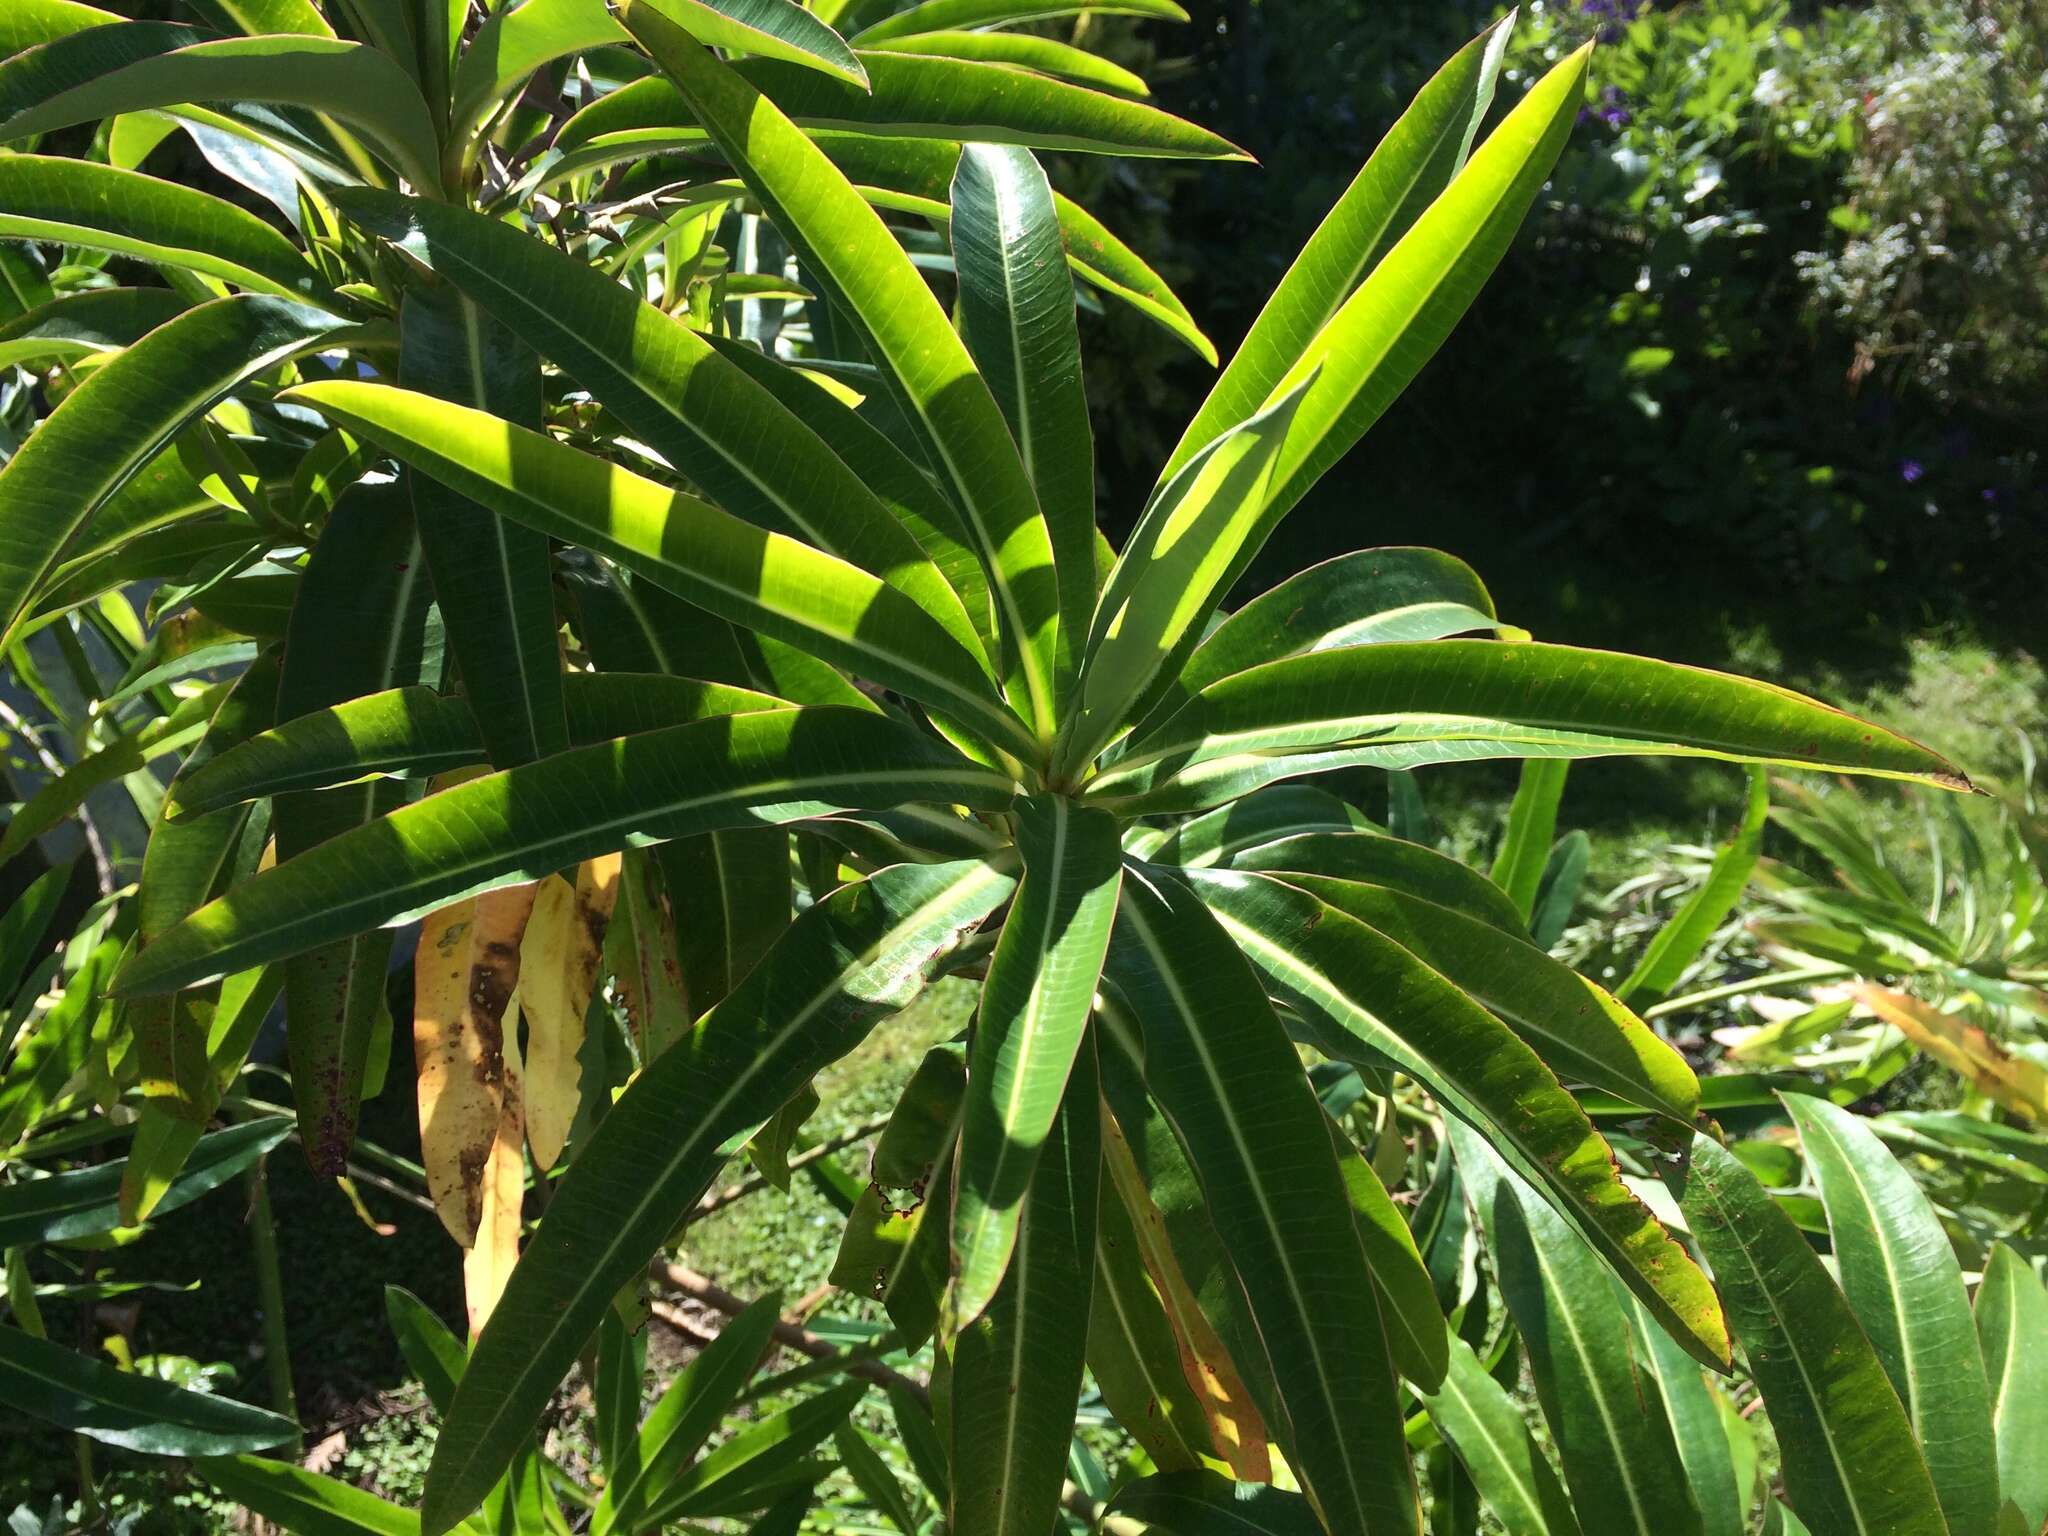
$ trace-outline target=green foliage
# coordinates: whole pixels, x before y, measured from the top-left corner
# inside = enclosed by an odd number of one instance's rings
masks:
[[[1838,1289],[1793,1219],[1697,1118],[1728,1101],[1625,1003],[1549,955],[1585,877],[1584,836],[1553,837],[1566,762],[1624,754],[1756,765],[1744,833],[1623,992],[1675,986],[1750,874],[1767,765],[1969,788],[1936,751],[1785,689],[1663,662],[1532,641],[1461,561],[1412,549],[1354,552],[1225,617],[1223,603],[1293,510],[1411,386],[1512,248],[1587,99],[1588,50],[1561,51],[1483,135],[1508,28],[1489,29],[1433,78],[1287,273],[1115,549],[1097,528],[1077,280],[1203,349],[1165,283],[1052,190],[1035,151],[1229,161],[1239,150],[1062,53],[987,45],[1048,8],[990,0],[800,8],[786,0],[534,0],[469,27],[468,7],[204,3],[237,36],[32,0],[0,82],[24,215],[0,227],[47,280],[8,364],[34,425],[0,471],[0,633],[9,673],[68,745],[0,845],[13,858],[118,778],[146,841],[94,845],[101,896],[61,941],[53,874],[0,929],[18,1023],[0,1085],[0,1239],[9,1244],[3,1396],[76,1440],[89,1519],[96,1441],[176,1459],[255,1515],[305,1533],[793,1531],[826,1495],[904,1529],[1040,1533],[1056,1521],[1399,1536],[1526,1471],[1543,1520],[1705,1529],[1738,1460],[1681,1451],[1672,1427],[1722,1429],[1701,1372],[1748,1367],[1773,1417],[1791,1507],[1820,1527],[1917,1530],[1996,1508],[1993,1437],[2031,1412],[2033,1364],[1949,1413],[1918,1387],[1929,1348],[1958,1350],[1960,1269],[1929,1269],[1926,1312],[1877,1351],[1858,1325],[1915,1305],[1883,1293],[1818,1120],[1799,1119],[1844,1265]],[[436,1216],[460,1250],[469,1340],[396,1287],[385,1313],[438,1421],[416,1511],[266,1449],[298,1437],[264,1152],[290,1124],[320,1178],[377,1178]],[[30,1268],[170,1213],[244,1171],[275,1413],[49,1338]],[[848,1219],[832,1275],[863,1298],[858,1317],[786,1317],[779,1286],[748,1303],[670,1260],[741,1150],[773,1186],[804,1168]],[[864,1189],[807,1132],[821,1077],[946,976],[979,983],[965,1037],[926,1052],[878,1135]],[[1429,849],[1418,770],[1488,758],[1531,761],[1495,885]],[[676,1282],[723,1323],[658,1394],[643,1392],[649,1277]],[[180,134],[292,229],[139,170]],[[391,1075],[417,1096],[418,1162],[357,1135],[361,1104]],[[1498,1375],[1519,1346],[1564,1472],[1506,1429]],[[257,1098],[260,1023],[280,996],[294,1112]],[[1387,771],[1388,828],[1301,778]],[[103,260],[189,305],[102,312]],[[1923,1246],[1930,1226],[1897,1180],[1854,1190]],[[588,1441],[543,1432],[572,1374],[594,1403]],[[1838,1446],[1883,1468],[1868,1520]],[[1910,1425],[1952,1424],[1968,1450],[1922,1457]],[[392,930],[419,921],[407,985],[387,981]],[[1657,1412],[1626,1415],[1641,1372],[1662,1372]]]

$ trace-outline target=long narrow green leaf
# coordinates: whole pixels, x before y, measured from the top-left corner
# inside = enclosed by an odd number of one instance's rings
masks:
[[[929,288],[885,226],[819,149],[754,84],[721,63],[657,14],[628,5],[624,22],[652,53],[797,252],[806,272],[827,286],[854,317],[907,419],[915,424],[989,574],[1000,629],[1011,650],[1002,658],[1011,700],[1042,739],[1050,737],[1054,720],[1054,681],[1059,621],[1050,535],[1024,467],[994,399]]]
[[[998,810],[1008,805],[1014,786],[1002,775],[961,760],[909,726],[864,712],[828,709],[775,711],[681,725],[572,751],[453,787],[275,866],[193,914],[136,956],[116,982],[124,995],[173,990],[209,975],[238,970],[376,926],[402,922],[470,894],[545,874],[622,847],[757,823],[775,824],[847,809],[932,799]]]
[[[73,0],[19,0],[0,12],[0,57],[88,28],[119,24],[123,19],[119,14]]]
[[[339,1480],[278,1460],[244,1455],[231,1458],[206,1457],[193,1463],[202,1478],[250,1512],[276,1524],[280,1529],[310,1536],[419,1536],[418,1515]]]
[[[1237,672],[1294,655],[1355,645],[1431,640],[1495,625],[1494,604],[1484,584],[1465,562],[1431,549],[1394,547],[1360,551],[1313,566],[1253,599],[1209,632],[1178,676],[1176,693],[1183,697]]]
[[[969,1085],[957,1163],[951,1240],[953,1278],[944,1325],[950,1338],[988,1306],[1007,1269],[1039,1152],[1061,1103],[1095,997],[1123,873],[1115,820],[1051,796],[1021,800],[1016,804],[1017,842],[1025,862],[1022,882],[988,968],[969,1061]]]
[[[289,1419],[233,1400],[178,1388],[166,1381],[116,1368],[35,1336],[16,1326],[0,1327],[0,1386],[11,1409],[102,1442],[150,1454],[200,1456],[262,1449],[296,1439],[298,1428]]]
[[[957,310],[961,334],[1001,408],[1045,515],[1054,555],[1060,617],[1062,687],[1070,680],[1096,602],[1094,452],[1083,381],[1075,302],[1049,183],[1030,151],[1005,145],[965,145],[951,186],[949,235],[958,281]]]
[[[1803,1094],[1780,1094],[1825,1205],[1841,1287],[1904,1405],[1928,1466],[1951,1536],[1991,1536],[1999,1504],[1998,1471],[1990,1398],[1979,1355],[1970,1348],[1976,1335],[1958,1261],[1939,1219],[1919,1185],[1860,1120],[1825,1099]]]
[[[643,1527],[649,1509],[718,1427],[758,1365],[780,1317],[780,1296],[770,1293],[720,1329],[718,1335],[677,1376],[622,1447],[622,1460],[606,1467],[606,1484],[590,1520],[591,1536],[602,1536],[616,1528],[637,1531]],[[633,1382],[637,1410],[638,1377]]]
[[[947,28],[991,28],[1072,15],[1093,14],[1123,15],[1186,22],[1189,14],[1174,0],[925,0],[863,29],[854,40],[867,45],[881,39],[911,36]]]
[[[1253,785],[1358,762],[1394,768],[1499,757],[1691,756],[1868,774],[1958,789],[1968,782],[1952,764],[1907,738],[1776,686],[1639,657],[1543,644],[1445,640],[1423,644],[1391,644],[1314,653],[1252,669],[1212,685],[1089,785],[1089,794],[1128,812],[1199,808],[1240,794]]]
[[[752,56],[779,60],[824,74],[865,90],[869,84],[867,73],[845,41],[823,21],[791,0],[649,0],[667,19],[707,45]]]
[[[809,376],[769,359],[748,344],[732,338],[712,338],[712,345],[750,379],[764,388],[823,441],[919,543],[964,606],[986,658],[1001,654],[986,572],[969,542],[959,514],[923,469],[887,435]]]
[[[1192,123],[1143,103],[1042,76],[1024,76],[1013,66],[890,50],[856,54],[870,81],[867,90],[779,60],[741,60],[734,72],[805,130],[864,133],[884,138],[937,139],[1118,155],[1226,160],[1250,158],[1235,145]],[[555,146],[561,151],[648,144],[698,126],[677,94],[651,82],[635,82],[579,113]],[[638,23],[620,18],[646,44]],[[705,123],[715,141],[720,133]]]
[[[1277,993],[1291,1000],[1315,1028],[1316,1043],[1337,1059],[1392,1064],[1426,1084],[1451,1111],[1482,1130],[1518,1173],[1537,1185],[1632,1291],[1701,1361],[1725,1370],[1729,1351],[1721,1308],[1707,1279],[1621,1181],[1608,1146],[1532,1050],[1472,1000],[1391,940],[1296,888],[1253,874],[1202,873],[1191,876],[1202,896]]]
[[[1325,1528],[1308,1500],[1299,1494],[1263,1484],[1234,1482],[1209,1470],[1171,1473],[1139,1479],[1123,1488],[1108,1506],[1108,1514],[1136,1521],[1155,1536],[1322,1536]]]
[[[0,916],[0,995],[12,999],[44,944],[51,924],[77,869],[70,863],[48,868],[17,896]]]
[[[1208,442],[1260,408],[1365,275],[1445,188],[1464,163],[1467,150],[1490,104],[1512,20],[1489,27],[1444,65],[1389,132],[1298,255],[1188,428],[1159,476],[1162,484]]]
[[[1151,93],[1144,79],[1110,59],[1055,39],[1028,34],[948,29],[887,39],[863,39],[866,49],[927,54],[977,62],[1007,64],[1118,95],[1144,97]]]
[[[273,297],[230,297],[186,311],[105,363],[61,402],[0,471],[0,653],[12,646],[39,586],[60,560],[71,537],[188,423],[248,379],[279,362],[318,346],[339,327],[335,318]]]
[[[1531,918],[1556,834],[1558,811],[1570,765],[1567,759],[1530,758],[1523,762],[1517,788],[1490,876],[1508,895],[1526,924]],[[1621,999],[1628,995],[1626,985],[1615,993]]]
[[[126,1170],[126,1160],[121,1159],[0,1188],[0,1247],[70,1240],[109,1232],[124,1224],[119,1209],[119,1192]],[[173,1210],[216,1188],[280,1142],[289,1132],[289,1122],[279,1117],[244,1124],[199,1139],[180,1176],[154,1205],[158,1214]]]
[[[299,790],[324,788],[376,773],[424,777],[486,761],[482,739],[467,701],[415,686],[362,695],[253,735],[174,783],[169,801],[173,821],[239,802]],[[570,737],[578,746],[691,721],[790,707],[790,702],[744,689],[656,673],[577,673],[564,679]]]
[[[1700,1508],[1703,1536],[1746,1536],[1753,1473],[1748,1480],[1738,1471],[1732,1435],[1750,1432],[1725,1397],[1709,1384],[1699,1364],[1631,1297],[1639,1353],[1645,1358],[1679,1451],[1693,1496]]]
[[[440,186],[435,127],[415,82],[385,55],[362,44],[306,35],[219,38],[172,24],[137,22],[118,28],[96,28],[57,40],[0,64],[0,101],[14,110],[0,125],[1,142],[124,113],[191,103],[251,101],[309,108],[361,129],[390,164],[422,189]]]
[[[711,682],[759,692],[802,705],[837,705],[879,712],[879,706],[830,664],[783,642],[740,628],[647,580],[631,578],[623,569],[601,569],[594,575],[573,579],[577,600],[577,631],[603,670],[700,676]]]
[[[830,1470],[829,1464],[803,1461],[805,1454],[840,1428],[867,1390],[866,1383],[856,1381],[799,1399],[790,1407],[748,1426],[682,1475],[651,1512],[652,1523],[664,1527],[682,1517],[743,1514],[776,1504],[792,1486],[806,1488]]]
[[[1738,903],[1759,857],[1763,831],[1769,808],[1768,777],[1760,767],[1750,770],[1747,810],[1735,837],[1717,853],[1705,881],[1659,931],[1635,968],[1615,991],[1623,1001],[1642,993],[1644,1005],[1658,1001],[1674,986]]]
[[[386,386],[340,381],[303,386],[290,393],[503,515],[601,552],[721,617],[793,643],[936,707],[1003,743],[1022,746],[1019,724],[1000,706],[977,660],[922,610],[872,575],[781,534],[763,531],[695,499],[489,415]]]
[[[1424,1392],[1439,1387],[1447,1367],[1445,1318],[1437,1303],[1433,1283],[1417,1249],[1407,1221],[1394,1204],[1378,1174],[1355,1147],[1341,1125],[1324,1116],[1380,1305],[1391,1356],[1400,1373]]]
[[[1465,1339],[1453,1337],[1449,1344],[1449,1367],[1441,1389],[1422,1398],[1432,1423],[1453,1447],[1481,1497],[1506,1529],[1520,1536],[1579,1536],[1580,1527],[1572,1504],[1551,1465],[1533,1439],[1519,1409],[1504,1387],[1485,1369]]]
[[[1984,1363],[1991,1388],[2001,1495],[2018,1513],[2022,1530],[2033,1531],[2048,1521],[2048,1465],[2038,1452],[2048,1435],[2048,1291],[2026,1261],[2007,1244],[1997,1243],[1991,1250],[1977,1295],[1974,1314]]]
[[[630,41],[600,0],[527,0],[522,4],[495,9],[464,48],[453,77],[447,141],[463,155],[473,155],[483,136],[478,132],[531,75],[553,61],[602,46]]]
[[[1641,1390],[1648,1363],[1639,1357],[1628,1306],[1603,1262],[1537,1194],[1496,1157],[1479,1134],[1455,1119],[1447,1122],[1461,1178],[1486,1229],[1495,1275],[1528,1355],[1539,1401],[1558,1447],[1564,1475],[1580,1520],[1593,1529],[1700,1534],[1702,1520],[1659,1397]]]
[[[187,298],[170,290],[152,288],[89,289],[66,295],[28,311],[0,328],[0,364],[35,367],[51,361],[68,361],[124,348],[191,306]]]
[[[1562,1080],[1587,1084],[1662,1114],[1683,1126],[1690,1125],[1699,1108],[1699,1084],[1684,1058],[1609,993],[1535,947],[1484,922],[1388,887],[1312,876],[1294,876],[1292,882],[1393,940],[1508,1023]]]
[[[1851,1536],[1938,1536],[1947,1530],[1934,1487],[1904,1409],[1846,1299],[1793,1221],[1770,1197],[1739,1159],[1703,1134],[1695,1137],[1683,1185],[1682,1208],[1703,1257],[1712,1267],[1733,1330],[1759,1387],[1783,1456],[1782,1476],[1790,1505],[1812,1528]]]
[[[438,1442],[423,1508],[423,1531],[438,1536],[474,1508],[517,1450],[619,1286],[636,1273],[707,1189],[723,1162],[726,1140],[764,1120],[812,1074],[856,1045],[878,1019],[910,1002],[956,940],[1010,894],[1012,878],[985,863],[896,867],[839,890],[801,916],[738,992],[704,1018],[686,1039],[656,1060],[608,1112],[564,1179],[481,1338]]]
[[[1262,988],[1225,932],[1185,887],[1162,871],[1146,869],[1126,880],[1106,971],[1144,1031],[1145,1078],[1187,1150],[1272,1361],[1275,1386],[1286,1411],[1289,1459],[1333,1534],[1420,1530],[1419,1498],[1407,1457],[1382,1315],[1320,1108]]]
[[[1556,162],[1581,102],[1590,44],[1559,63],[1537,82],[1275,382],[1270,396],[1310,383],[1276,473],[1268,520],[1276,523],[1381,415],[1440,346],[1501,258]]]
[[[1125,834],[1129,851],[1150,861],[1190,867],[1228,866],[1252,850],[1281,841],[1318,834],[1370,833],[1373,828],[1362,812],[1327,791],[1308,785],[1284,785],[1256,792],[1230,804],[1180,822],[1166,829],[1139,827]]]
[[[307,260],[281,235],[252,214],[210,194],[139,173],[71,158],[23,154],[0,157],[0,238],[43,240],[107,251],[203,273],[260,293],[332,308],[340,303]]]
[[[905,529],[859,470],[762,382],[762,373],[789,373],[764,358],[753,368],[587,266],[504,224],[448,205],[357,191],[337,198],[351,216],[404,243],[531,346],[569,371],[642,439],[728,510],[761,526],[789,534],[883,578],[921,606],[978,660],[983,648],[954,589],[921,555],[916,528]]]
[[[1203,620],[1228,588],[1229,572],[1266,497],[1272,469],[1301,396],[1297,389],[1219,438],[1157,493],[1107,578],[1091,624],[1075,711],[1063,730],[1057,766],[1065,774],[1077,773],[1170,686],[1199,639]]]
[[[1243,850],[1227,861],[1231,867],[1284,874],[1295,873],[1383,886],[1488,924],[1507,934],[1519,937],[1520,923],[1500,889],[1473,870],[1447,856],[1372,828],[1349,833],[1315,832],[1292,835]]]
[[[1100,1092],[1093,1044],[1085,1041],[1074,1058],[1070,1082],[1042,1139],[1014,1243],[1015,1255],[991,1301],[962,1329],[954,1343],[947,1406],[951,1443],[950,1529],[996,1536],[1034,1536],[1052,1526],[1058,1514],[1084,1363],[1101,1165]],[[1027,851],[1025,888],[1034,878]]]
[[[451,647],[493,765],[507,768],[561,751],[568,743],[548,535],[506,519],[431,476],[409,468],[405,474],[415,525]],[[460,293],[422,285],[406,293],[400,308],[399,382],[406,388],[475,408],[536,432],[543,426],[542,386],[538,357]]]
[[[398,485],[358,486],[337,503],[315,545],[290,615],[276,695],[277,719],[285,723],[353,696],[439,678],[442,659],[430,619],[430,595],[418,537]],[[286,1031],[302,1144],[310,1164],[321,1177],[342,1177],[353,1138],[373,1039],[385,1009],[384,986],[392,935],[380,931],[332,934],[332,942],[292,955],[285,962]],[[272,817],[278,860],[289,862],[322,842],[362,828],[406,798],[405,785],[372,781],[317,794],[292,794],[275,803]],[[165,934],[154,926],[141,936],[145,949]]]
[[[963,148],[957,142],[820,132],[819,145],[873,201],[943,224],[951,218],[949,190]],[[1056,191],[1054,203],[1072,271],[1090,285],[1124,301],[1177,337],[1213,366],[1216,351],[1186,308],[1160,276],[1088,211]],[[983,33],[977,37],[998,38],[1006,35]],[[880,193],[895,194],[885,201]]]

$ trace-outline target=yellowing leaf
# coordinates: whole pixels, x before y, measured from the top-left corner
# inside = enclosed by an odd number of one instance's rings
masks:
[[[497,1129],[482,1169],[476,1198],[480,1214],[473,1244],[465,1253],[463,1265],[465,1300],[470,1340],[474,1341],[481,1333],[502,1294],[518,1256],[525,1185],[522,1097],[520,1090],[515,1004],[506,1014],[504,1091]]]
[[[1221,1340],[1200,1307],[1171,1250],[1161,1212],[1153,1202],[1120,1127],[1105,1106],[1102,1117],[1105,1172],[1131,1218],[1141,1258],[1157,1289],[1179,1350],[1183,1373],[1205,1416],[1214,1450],[1240,1482],[1269,1483],[1273,1475],[1266,1428]]]
[[[2048,1071],[2033,1061],[2013,1055],[1978,1027],[1909,995],[1865,983],[1854,988],[1856,998],[1887,1022],[1897,1027],[1914,1045],[1964,1078],[1966,1082],[2002,1106],[2038,1124],[2048,1121]]]
[[[475,1242],[485,1211],[484,1182],[509,1101],[518,1107],[516,1020],[509,1007],[518,982],[520,944],[536,899],[535,885],[498,890],[438,910],[423,921],[415,967],[414,1037],[422,1153],[430,1193],[447,1229],[466,1248]]]
[[[526,1024],[525,1073],[525,1130],[536,1167],[545,1171],[557,1162],[580,1103],[579,1053],[583,1045],[585,1018],[603,954],[605,937],[618,893],[621,858],[616,854],[585,862],[577,871],[574,886],[560,877],[542,881],[521,948],[518,1006]]]

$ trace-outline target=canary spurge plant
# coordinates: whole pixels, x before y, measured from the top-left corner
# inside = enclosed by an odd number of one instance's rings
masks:
[[[1646,752],[1965,784],[1934,752],[1780,688],[1648,660],[1537,643],[1501,622],[1472,571],[1429,551],[1372,548],[1313,568],[1223,618],[1223,602],[1270,534],[1422,368],[1504,253],[1582,104],[1583,54],[1544,75],[1473,149],[1492,97],[1503,29],[1479,37],[1430,83],[1315,234],[1190,423],[1121,552],[1097,532],[1074,278],[1207,346],[1163,284],[1048,182],[1031,150],[1232,157],[1232,146],[1143,104],[1121,70],[1005,22],[1092,10],[1171,15],[1169,1],[933,0],[889,15],[867,0],[530,0],[517,7],[207,0],[207,27],[121,20],[67,0],[19,0],[1,24],[0,140],[107,123],[86,153],[0,157],[0,234],[146,262],[164,287],[110,287],[100,257],[19,271],[52,291],[5,332],[55,402],[0,474],[0,646],[30,669],[36,636],[127,635],[127,674],[80,723],[101,783],[189,746],[155,816],[138,883],[71,987],[107,1004],[45,1013],[27,1043],[38,1115],[65,1110],[80,1080],[139,1107],[120,1216],[145,1216],[214,1111],[272,997],[283,992],[301,1141],[322,1172],[344,1170],[394,926],[421,919],[412,1025],[430,1192],[466,1256],[474,1346],[449,1399],[419,1521],[428,1536],[528,1497],[537,1417],[740,1147],[786,1148],[813,1076],[948,970],[982,978],[970,1037],[913,1078],[841,1253],[842,1278],[883,1298],[900,1343],[934,1338],[927,1426],[953,1532],[1045,1532],[1056,1518],[1084,1368],[1155,1466],[1289,1486],[1261,1505],[1341,1536],[1419,1529],[1402,1394],[1458,1379],[1440,1302],[1401,1213],[1316,1098],[1300,1047],[1425,1097],[1631,1296],[1656,1339],[1719,1371],[1746,1321],[1628,1184],[1569,1084],[1627,1106],[1649,1146],[1689,1148],[1700,1090],[1685,1062],[1623,1005],[1528,942],[1525,905],[1297,780],[1336,769]],[[177,130],[273,205],[297,238],[223,199],[126,168]],[[1232,1484],[1196,1476],[1155,1494],[1146,1520],[1180,1530]],[[23,810],[9,853],[82,802],[91,772]],[[1901,1419],[1857,1441],[1868,1459],[1915,1463]],[[620,1039],[586,1006],[605,977],[632,1020]],[[525,1235],[528,1154],[552,1193]],[[25,1369],[98,1377],[24,1344]],[[153,578],[144,639],[122,589]],[[1941,1517],[1903,1471],[1897,1508]],[[302,1509],[249,1473],[239,1495]]]

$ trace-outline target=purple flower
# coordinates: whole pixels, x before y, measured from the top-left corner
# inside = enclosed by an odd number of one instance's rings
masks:
[[[1916,459],[1906,458],[1899,462],[1899,474],[1903,482],[1910,485],[1922,479],[1926,473],[1924,465]]]

